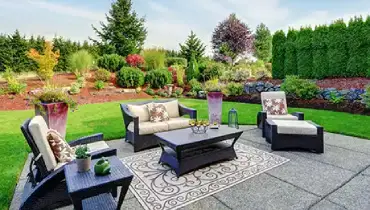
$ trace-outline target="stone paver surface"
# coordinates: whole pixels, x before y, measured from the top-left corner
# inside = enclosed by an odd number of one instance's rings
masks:
[[[336,134],[325,133],[325,154],[317,154],[300,151],[272,151],[269,144],[261,136],[261,131],[253,126],[241,126],[245,131],[238,142],[288,158],[289,162],[213,195],[181,208],[181,210],[214,209],[259,209],[263,210],[286,209],[336,210],[349,209],[370,209],[370,163],[370,141]],[[120,158],[134,154],[132,146],[121,140],[108,141],[109,146],[116,148]],[[20,199],[27,172],[26,166],[20,177],[10,209],[19,209]],[[129,190],[121,209],[144,209]],[[62,209],[73,209],[71,205]]]

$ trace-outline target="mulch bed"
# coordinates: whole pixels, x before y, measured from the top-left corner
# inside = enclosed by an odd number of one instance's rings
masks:
[[[105,89],[101,91],[97,91],[94,87],[94,80],[91,72],[86,81],[86,86],[82,88],[80,93],[76,95],[72,96],[79,104],[101,103],[105,102],[125,100],[139,99],[146,98],[152,98],[152,97],[143,92],[137,93],[131,93],[123,92],[123,89],[115,86],[113,76],[111,81]],[[25,93],[21,95],[6,95],[0,96],[0,110],[20,110],[33,109],[34,106],[28,105],[28,101],[29,95]],[[62,73],[54,75],[53,80],[53,84],[59,87],[69,86],[76,81],[75,75],[71,73]],[[26,93],[37,88],[41,88],[44,86],[43,82],[36,78],[26,79],[27,86]],[[0,83],[0,87],[7,85],[4,83]]]

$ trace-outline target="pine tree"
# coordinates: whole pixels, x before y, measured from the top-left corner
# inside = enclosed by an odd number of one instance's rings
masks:
[[[24,36],[21,36],[18,30],[16,30],[14,34],[10,36],[10,49],[9,49],[11,54],[10,61],[8,65],[11,67],[14,72],[28,71],[30,70],[28,67],[29,61],[26,55],[28,49],[27,42]]]
[[[313,66],[312,45],[312,41],[313,31],[311,27],[303,27],[305,28],[301,28],[298,34],[296,42],[297,44],[297,74],[303,78],[312,78],[313,76]]]
[[[326,77],[331,75],[327,75],[329,66],[328,47],[328,33],[329,31],[328,26],[324,25],[322,26],[316,26],[315,28],[315,32],[314,30],[312,40],[312,44],[313,52],[312,50],[313,60],[313,74],[314,78],[319,79],[325,78]]]
[[[269,62],[272,56],[272,36],[269,29],[268,28],[265,24],[261,23],[261,24],[257,26],[255,35],[254,46],[254,51],[255,49],[254,55],[259,59],[264,61],[265,62]]]
[[[198,78],[199,74],[199,69],[197,61],[194,54],[192,54],[190,59],[189,64],[187,68],[185,74],[186,72],[186,78],[188,82],[192,79],[194,78]]]
[[[10,67],[11,58],[10,43],[10,37],[4,34],[1,34],[0,37],[0,72],[3,71],[5,71],[5,67],[8,66]]]
[[[188,38],[184,44],[179,44],[181,49],[180,50],[180,54],[189,61],[190,61],[192,55],[194,55],[195,59],[198,60],[203,57],[206,47],[202,42],[196,35],[192,30],[191,33],[188,37]]]
[[[142,48],[147,35],[147,31],[144,26],[145,20],[144,18],[139,18],[136,12],[132,10],[132,0],[118,0],[112,4],[108,15],[106,15],[107,23],[101,23],[101,30],[99,30],[93,26],[93,28],[97,35],[100,39],[99,41],[92,39],[95,43],[98,43],[101,48],[101,53],[106,53],[105,50],[109,48],[111,54],[113,50],[114,52],[122,56],[126,56],[130,54],[136,54],[140,52]]]
[[[273,37],[272,42],[273,46],[272,51],[272,74],[273,78],[279,79],[283,79],[285,76],[284,66],[285,58],[285,47],[286,37],[284,31],[280,30],[276,31]]]
[[[348,58],[347,37],[347,27],[343,20],[341,19],[334,22],[329,26],[328,45],[329,67],[328,71],[328,75],[335,77],[343,77],[348,76],[346,71],[347,69]]]

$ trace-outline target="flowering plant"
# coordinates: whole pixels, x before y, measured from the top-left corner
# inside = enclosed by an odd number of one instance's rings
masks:
[[[126,62],[132,67],[139,67],[143,65],[145,61],[144,62],[144,58],[140,55],[136,54],[131,54],[126,57]]]

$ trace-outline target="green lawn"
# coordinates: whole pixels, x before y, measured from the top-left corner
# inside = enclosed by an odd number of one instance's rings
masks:
[[[22,122],[26,119],[32,117],[34,111],[0,111],[0,178],[1,182],[0,187],[0,209],[7,209],[11,200],[15,186],[26,158],[29,149],[19,128]],[[78,110],[69,114],[67,129],[67,139],[70,140],[90,134],[102,132],[107,140],[112,139],[122,138],[125,132],[123,128],[123,124],[121,112],[119,108],[119,102],[112,102],[101,104],[91,104],[80,106]],[[345,113],[307,109],[293,108],[288,111],[301,111],[305,113],[305,117],[323,126],[326,131],[361,137],[370,139],[370,129],[367,128],[370,123],[370,117]],[[238,110],[240,124],[255,124],[256,113],[261,109],[261,105],[227,102],[223,102],[223,122],[227,122],[227,111],[234,107]],[[203,100],[181,99],[181,102],[187,106],[197,109],[199,118],[207,119],[207,102]]]

